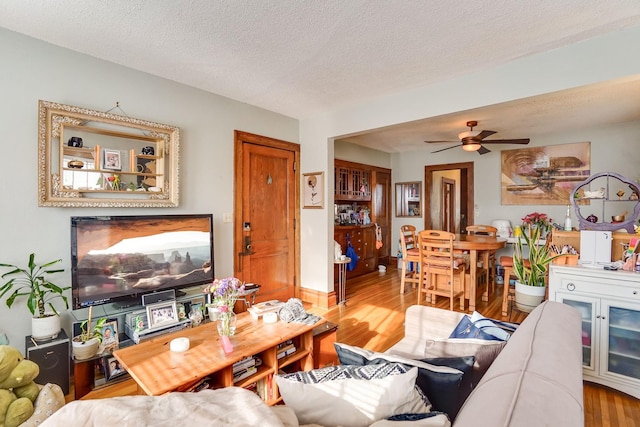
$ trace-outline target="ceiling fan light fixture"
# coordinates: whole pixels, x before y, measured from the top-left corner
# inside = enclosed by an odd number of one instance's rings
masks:
[[[481,132],[482,131],[465,131],[460,133],[459,132],[458,137],[461,141],[462,140],[466,138],[473,138],[478,136]]]
[[[468,144],[463,144],[462,146],[463,150],[471,152],[476,151],[477,151],[481,148],[481,144],[475,143],[472,143]]]

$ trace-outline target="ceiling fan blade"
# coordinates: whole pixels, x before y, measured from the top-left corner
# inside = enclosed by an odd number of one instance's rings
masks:
[[[452,143],[461,142],[458,140],[426,140],[423,142],[428,143]]]
[[[459,144],[457,145],[456,145],[441,149],[431,152],[431,154],[437,153],[443,151],[459,147],[463,144]]]
[[[472,139],[479,139],[481,140],[487,137],[496,133],[498,132],[494,131],[488,130],[483,130],[475,137]]]
[[[529,138],[526,138],[522,139],[508,139],[494,140],[490,140],[482,141],[482,144],[494,143],[503,144],[527,144],[531,141],[530,140]]]
[[[478,154],[482,155],[488,153],[492,151],[488,149],[482,145],[481,146],[478,150],[477,149]]]

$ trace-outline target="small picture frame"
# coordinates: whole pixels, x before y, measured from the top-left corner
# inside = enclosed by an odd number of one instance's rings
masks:
[[[175,301],[165,301],[146,306],[148,323],[150,329],[173,324],[178,323],[178,313],[176,303]]]
[[[203,314],[204,315],[206,315],[205,308],[206,310],[205,300],[204,296],[199,296],[191,299],[190,307],[190,311],[195,309],[199,309]],[[185,313],[188,317],[189,313],[189,312]]]
[[[312,208],[320,209],[324,207],[324,172],[315,172],[311,173],[303,173],[303,208],[307,209]]]
[[[102,330],[102,343],[104,347],[104,352],[111,352],[117,349],[119,345],[118,329],[116,320],[104,323]]]
[[[121,160],[121,154],[119,150],[105,149],[103,151],[103,169],[110,170],[116,170],[120,171],[122,169]]]
[[[105,356],[103,359],[104,371],[105,375],[105,379],[107,382],[124,375],[128,372],[122,367],[120,363],[115,357],[111,356]]]

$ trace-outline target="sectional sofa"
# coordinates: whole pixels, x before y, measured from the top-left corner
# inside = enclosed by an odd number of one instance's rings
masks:
[[[286,404],[270,408],[251,392],[236,387],[192,393],[171,393],[160,397],[136,396],[71,402],[47,419],[43,426],[118,426],[141,425],[174,426],[176,422],[198,425],[293,427],[302,425],[400,427],[451,426],[448,415],[436,412],[425,415],[429,411],[415,395],[410,384],[416,377],[415,369],[405,370],[393,378],[394,385],[390,385],[389,378],[376,379],[370,366],[364,375],[372,375],[366,387],[358,389],[345,386],[352,379],[353,371],[341,366],[330,372],[322,371],[309,375],[304,384],[294,384],[287,398],[285,382],[278,382]],[[584,421],[582,377],[581,317],[574,308],[555,302],[545,302],[532,312],[506,343],[475,345],[474,387],[462,404],[453,422],[454,427],[479,426],[582,426]],[[464,314],[423,306],[412,306],[406,311],[405,337],[385,353],[390,360],[403,358],[424,359],[434,355],[434,351],[450,356],[460,356],[458,344],[466,346],[465,353],[474,346],[474,340],[451,340],[447,338]],[[353,421],[345,415],[355,409],[380,413],[396,411],[418,413],[401,421],[377,417],[374,422]],[[394,402],[406,394],[408,401]],[[343,381],[325,381],[332,376]]]

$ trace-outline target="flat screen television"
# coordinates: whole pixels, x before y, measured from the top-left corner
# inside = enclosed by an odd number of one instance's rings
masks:
[[[122,306],[140,305],[143,294],[173,289],[179,294],[179,289],[210,283],[214,276],[214,261],[213,216],[209,214],[190,214],[186,215],[116,216],[93,216],[71,217],[71,248],[73,309],[77,309],[108,303],[118,303]]]

